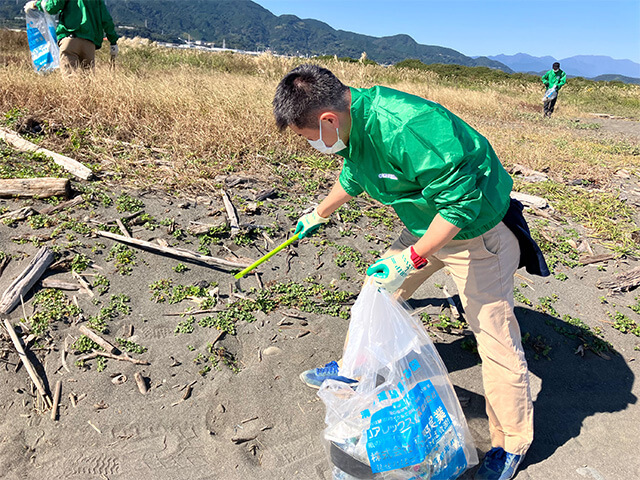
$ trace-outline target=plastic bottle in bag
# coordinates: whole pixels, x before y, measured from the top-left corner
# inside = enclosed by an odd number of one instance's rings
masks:
[[[25,11],[28,41],[34,68],[38,73],[47,73],[59,68],[60,64],[59,48],[57,42],[57,36],[55,30],[55,22],[53,17],[47,13],[34,9],[30,9]]]

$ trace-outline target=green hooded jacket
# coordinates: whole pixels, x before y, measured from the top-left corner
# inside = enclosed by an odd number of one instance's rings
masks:
[[[461,229],[454,239],[459,240],[474,238],[487,232],[502,220],[509,206],[513,180],[503,167],[488,141],[463,121],[440,105],[422,98],[388,88],[376,86],[370,89],[351,89],[351,128],[348,147],[339,152],[345,159],[339,179],[341,185],[349,195],[356,196],[365,191],[373,198],[386,205],[392,206],[405,226],[415,235],[422,237],[437,214]]]
[[[554,72],[553,69],[547,72],[543,75],[541,79],[547,88],[550,88],[557,85],[557,90],[559,91],[561,87],[565,84],[567,80],[565,71],[559,70],[558,69],[558,73]]]
[[[104,0],[43,0],[37,3],[38,9],[43,10],[52,15],[59,14],[59,20],[56,30],[58,42],[66,37],[72,36],[88,40],[95,44],[97,49],[101,48],[103,40],[103,34],[105,33],[111,45],[115,45],[118,39],[113,20],[106,7]]]

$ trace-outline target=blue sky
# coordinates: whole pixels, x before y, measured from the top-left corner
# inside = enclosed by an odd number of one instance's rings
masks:
[[[302,18],[312,18],[326,22],[334,28],[375,36],[387,36],[402,33],[409,34],[419,43],[453,48],[468,56],[525,53],[536,56],[549,55],[559,59],[577,55],[607,55],[616,59],[629,59],[640,63],[640,0],[428,0],[253,0],[276,15],[292,14]]]

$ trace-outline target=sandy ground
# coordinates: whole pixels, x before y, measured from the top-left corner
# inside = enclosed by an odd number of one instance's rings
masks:
[[[237,335],[225,335],[216,343],[235,356],[241,371],[234,373],[225,365],[200,375],[204,364],[195,361],[219,332],[196,324],[193,333],[174,333],[182,317],[166,315],[198,306],[188,299],[174,305],[152,302],[149,284],[168,278],[175,284],[218,283],[219,307],[238,300],[229,271],[138,250],[131,275],[120,275],[106,258],[115,241],[75,234],[80,243],[72,249],[92,259],[94,267],[83,273],[90,282],[98,272],[110,280],[109,291],[94,301],[83,292],[66,292],[69,300],[75,295],[86,319],[98,312],[114,294],[130,295],[131,314],[108,320],[109,332],[102,335],[112,341],[133,324],[133,340],[149,350],[132,356],[150,361],[148,367],[110,360],[101,373],[93,359],[85,370],[74,366],[75,354],[68,354],[69,372],[63,369],[60,350],[80,335],[76,319],[54,324],[39,345],[30,344],[31,356],[46,379],[47,389],[63,381],[59,421],[52,421],[47,413],[40,413],[25,368],[16,369],[17,358],[5,336],[0,338],[0,478],[9,480],[42,478],[134,480],[142,478],[168,480],[241,479],[331,479],[330,470],[321,439],[325,410],[316,393],[298,380],[299,372],[339,357],[349,321],[328,315],[279,308],[268,314],[257,312],[255,322],[237,321]],[[520,271],[514,281],[533,305],[517,302],[516,312],[524,335],[539,341],[536,349],[526,343],[534,396],[536,438],[516,479],[562,479],[627,480],[640,477],[638,442],[640,419],[638,376],[640,372],[640,338],[612,329],[609,312],[620,311],[639,323],[640,316],[627,306],[636,304],[636,291],[615,295],[596,288],[596,281],[638,266],[638,259],[626,258],[592,265],[557,269],[568,277],[541,279]],[[352,261],[338,267],[338,248],[317,242],[327,240],[359,250],[366,265],[401,231],[397,223],[389,229],[363,216],[348,235],[351,222],[335,219],[315,240],[303,240],[259,269],[265,287],[280,282],[302,282],[311,275],[316,283],[358,293],[361,281]],[[432,328],[433,337],[461,400],[480,455],[490,448],[478,356],[461,346],[468,337],[461,332],[446,333]],[[137,191],[146,212],[160,219],[174,218],[176,228],[186,229],[190,221],[209,222],[223,214],[220,198],[172,199]],[[50,233],[53,227],[33,230],[25,220],[12,227],[0,223],[0,249],[14,256],[0,278],[0,291],[4,291],[38,249],[32,244],[11,242],[14,235]],[[562,331],[567,325],[559,318],[567,314],[581,319],[592,329],[598,328],[615,349],[606,360],[590,351],[577,352],[581,340]],[[419,289],[410,306],[427,314],[449,313],[440,285],[455,294],[455,284],[441,271]],[[303,208],[290,199],[275,198],[253,216],[240,210],[241,223],[290,225]],[[233,258],[233,254],[254,259],[285,239],[286,230],[278,231],[270,244],[258,234],[249,245],[238,247],[229,237],[210,249],[213,256]],[[188,235],[178,241],[164,226],[151,230],[133,226],[133,236],[149,240],[161,238],[180,247],[197,250],[198,238]],[[80,220],[106,221],[127,215],[96,203],[73,209],[69,215]],[[267,186],[247,183],[229,189],[236,205]],[[252,275],[241,280],[241,296],[256,297],[257,278]],[[29,203],[37,209],[47,205],[41,201],[2,200],[0,206],[12,210]],[[149,392],[142,396],[133,379],[138,371],[148,380]],[[554,313],[539,311],[540,298],[555,296]],[[75,282],[69,271],[47,272],[48,277]],[[34,311],[32,295],[24,299],[27,317]],[[45,245],[65,245],[71,241],[63,235]],[[19,307],[8,316],[15,325],[23,315]],[[129,380],[115,385],[111,376],[122,373]],[[180,274],[172,269],[181,262],[190,269]],[[578,226],[557,224],[558,231],[572,227],[585,234]],[[182,400],[188,384],[192,390],[189,398]],[[72,407],[70,393],[80,400]],[[603,247],[594,246],[595,253],[604,253]],[[638,185],[627,185],[632,193]]]

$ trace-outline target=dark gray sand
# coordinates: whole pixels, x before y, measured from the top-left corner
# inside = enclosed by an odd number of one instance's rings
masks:
[[[254,313],[255,322],[236,321],[236,335],[225,334],[215,343],[237,362],[238,374],[221,361],[216,368],[208,359],[207,347],[220,331],[197,324],[207,314],[197,314],[192,333],[174,333],[185,317],[166,315],[200,307],[196,301],[185,299],[175,304],[153,302],[150,284],[169,278],[174,285],[208,284],[221,309],[245,297],[256,299],[258,282],[253,273],[240,281],[241,291],[235,291],[231,272],[137,249],[131,275],[120,275],[107,257],[115,241],[67,231],[44,245],[72,245],[73,252],[85,254],[94,264],[82,273],[90,283],[101,273],[111,282],[107,292],[93,298],[81,291],[65,293],[70,301],[75,294],[85,320],[70,319],[53,323],[44,337],[30,345],[33,360],[44,375],[49,391],[62,380],[59,421],[51,421],[48,412],[41,413],[24,366],[16,371],[17,357],[5,334],[0,341],[0,479],[136,480],[265,479],[331,479],[329,464],[321,442],[325,410],[315,391],[300,383],[299,372],[339,358],[349,321],[343,318],[285,307]],[[614,295],[596,288],[597,281],[638,266],[637,259],[625,258],[586,266],[558,266],[559,278],[540,279],[520,270],[514,281],[521,294],[515,306],[525,340],[535,402],[536,438],[517,479],[561,479],[628,480],[640,477],[638,383],[640,337],[611,328],[616,310],[638,323],[640,316],[628,306],[637,304],[635,291]],[[399,225],[376,224],[375,217],[362,215],[356,220],[336,217],[323,233],[284,251],[258,269],[265,288],[287,282],[331,286],[357,294],[362,278],[353,261],[366,268],[400,231]],[[242,206],[270,185],[247,183],[229,189],[243,223],[281,226],[278,231],[269,230],[272,245],[258,231],[250,236],[250,244],[239,246],[227,235],[210,247],[211,255],[232,259],[236,256],[255,259],[284,240],[297,217],[315,196],[304,199],[295,196],[265,200],[256,214]],[[429,328],[460,397],[480,455],[490,448],[478,356],[468,349],[470,337],[460,331]],[[109,359],[103,372],[94,358],[78,369],[72,349],[67,357],[68,371],[62,366],[61,350],[81,335],[77,327],[108,304],[112,294],[130,296],[131,313],[108,319],[106,338],[113,342],[133,328],[131,340],[149,349],[132,357],[149,361],[145,366]],[[173,230],[186,230],[191,220],[208,223],[225,216],[220,197],[191,199],[160,197],[144,192],[130,192],[157,221],[174,219]],[[0,222],[0,249],[13,257],[0,278],[1,293],[22,270],[39,248],[32,243],[14,243],[10,238],[25,234],[49,235],[56,226],[34,230],[26,220],[10,227]],[[442,289],[443,284],[458,300],[454,283],[443,271],[421,286],[410,305],[435,320],[440,313],[450,314]],[[197,250],[200,244],[198,237],[168,233],[172,227],[162,225],[152,230],[133,225],[133,236],[147,240],[163,239],[184,249]],[[72,209],[67,216],[83,221],[104,222],[128,215],[95,199],[94,203]],[[580,319],[590,332],[611,343],[615,350],[598,355],[580,346],[594,339],[560,319],[565,315]],[[587,235],[581,227],[551,222],[543,228],[556,239],[566,238],[576,247]],[[26,204],[41,209],[45,201],[0,200],[0,208],[14,210]],[[69,271],[47,271],[48,278],[76,282]],[[142,373],[150,391],[141,395],[133,376],[136,372]],[[632,204],[636,187],[627,177],[625,190]],[[34,312],[32,293],[24,299],[27,317]],[[21,306],[8,315],[14,325],[23,317]],[[111,377],[124,373],[127,382],[114,384]],[[362,210],[378,207],[364,200],[357,200]],[[589,238],[596,255],[607,251]],[[335,245],[347,246],[358,250],[339,252]],[[189,269],[181,273],[173,270],[181,263]],[[324,302],[317,296],[311,299],[322,307]],[[110,191],[113,201],[120,192]]]

